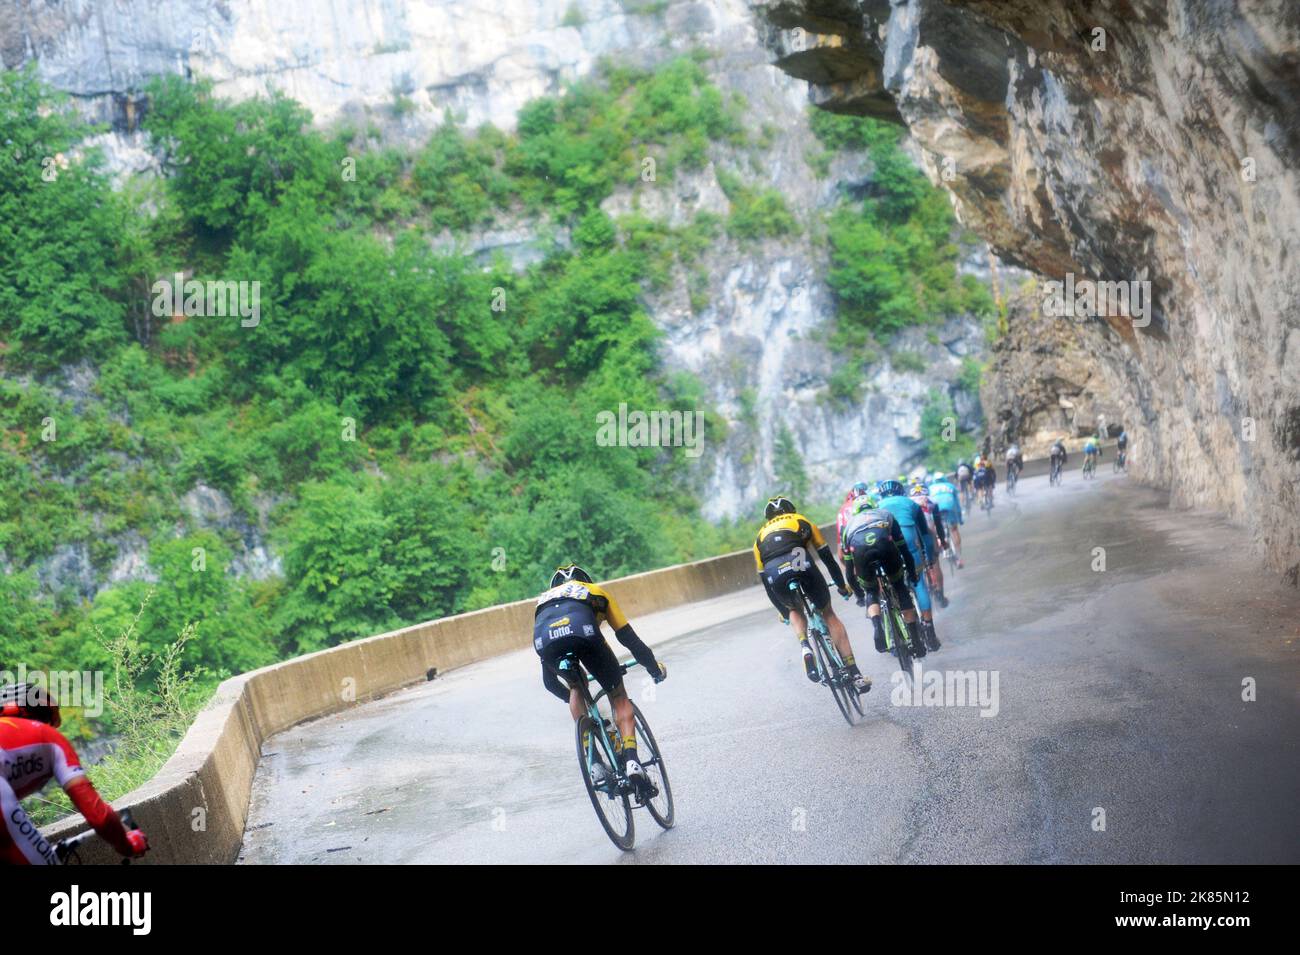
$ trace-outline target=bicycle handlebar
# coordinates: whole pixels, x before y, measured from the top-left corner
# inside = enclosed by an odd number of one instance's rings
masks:
[[[54,847],[56,855],[62,863],[66,863],[82,845],[97,837],[98,833],[91,827],[75,836],[58,841]],[[129,807],[121,810],[118,814],[125,829],[129,831],[134,831],[140,828],[134,819]],[[130,863],[130,857],[124,857],[121,861],[122,866]]]

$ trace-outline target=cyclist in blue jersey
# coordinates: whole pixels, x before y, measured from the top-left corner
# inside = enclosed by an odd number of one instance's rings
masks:
[[[931,651],[937,651],[940,646],[934,627],[932,607],[924,569],[937,560],[938,554],[937,542],[930,532],[922,508],[907,496],[907,490],[899,481],[890,480],[881,482],[877,486],[880,507],[890,512],[898,522],[918,572],[916,587],[917,607],[922,619],[922,631],[926,644]]]
[[[929,496],[941,514],[943,522],[952,541],[957,560],[957,568],[962,569],[964,565],[961,555],[961,540],[959,527],[964,522],[958,489],[944,474],[936,473],[931,479],[929,486]]]

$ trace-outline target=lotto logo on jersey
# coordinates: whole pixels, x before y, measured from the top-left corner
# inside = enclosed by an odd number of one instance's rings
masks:
[[[571,625],[571,619],[567,616],[548,623],[549,636],[552,638],[567,636],[573,634],[573,629]]]

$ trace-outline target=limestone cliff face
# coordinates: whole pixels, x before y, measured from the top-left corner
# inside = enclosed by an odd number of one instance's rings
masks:
[[[983,354],[984,337],[978,323],[957,317],[930,337],[918,332],[895,344],[927,359],[924,371],[895,370],[886,356],[874,365],[869,395],[851,407],[828,402],[827,383],[839,359],[820,344],[834,315],[824,242],[815,241],[816,218],[845,188],[861,192],[872,173],[865,155],[842,154],[819,179],[805,157],[816,146],[806,119],[808,84],[773,67],[759,31],[766,26],[745,0],[620,0],[340,0],[327,4],[295,0],[70,0],[56,5],[32,0],[0,0],[0,61],[10,69],[34,59],[43,78],[76,97],[84,110],[114,127],[100,142],[117,170],[146,169],[154,162],[135,128],[145,104],[138,92],[152,74],[175,73],[212,79],[219,94],[236,99],[280,89],[309,107],[321,123],[358,119],[382,127],[386,139],[418,143],[449,109],[469,126],[485,122],[512,129],[520,105],[590,72],[604,55],[646,67],[697,48],[712,54],[702,63],[715,85],[746,97],[745,123],[762,147],[713,146],[709,167],[666,182],[620,190],[604,204],[613,216],[633,210],[680,226],[702,211],[725,216],[730,208],[717,176],[724,169],[756,187],[777,188],[802,227],[799,234],[745,245],[721,237],[701,264],[708,288],[689,288],[686,274],[646,296],[650,314],[666,333],[665,361],[700,376],[710,402],[730,424],[725,444],[705,448],[701,461],[704,512],[711,518],[736,516],[776,489],[776,438],[786,429],[803,459],[812,493],[830,498],[855,479],[893,472],[920,452],[920,413],[932,387],[949,392],[966,427],[978,420],[977,399],[957,384],[962,356]],[[502,251],[521,269],[541,255],[536,222],[503,219],[467,237],[444,236],[435,241],[481,252]]]
[[[1111,314],[1054,335],[1077,343],[1077,376],[1105,383],[1104,400],[1117,406],[1133,440],[1131,466],[1138,476],[1171,487],[1175,503],[1223,509],[1253,527],[1268,561],[1295,580],[1300,573],[1300,284],[1300,6],[1288,0],[1232,3],[1225,0],[997,0],[778,0],[761,5],[779,66],[812,82],[812,100],[831,110],[900,116],[926,154],[931,176],[950,188],[960,217],[1004,256],[1050,280],[1149,281],[1153,305],[1146,320]],[[1023,323],[1010,329],[1011,344],[1032,350],[1044,341]],[[1030,371],[1021,382],[1006,382],[1008,391],[1041,386]],[[1006,417],[1010,408],[987,408],[991,421]]]

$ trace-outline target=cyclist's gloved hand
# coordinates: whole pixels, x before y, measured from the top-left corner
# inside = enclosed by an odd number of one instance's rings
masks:
[[[654,682],[657,684],[663,682],[667,677],[667,671],[666,664],[662,661],[657,661],[659,670],[658,674],[654,676]]]
[[[838,592],[844,599],[848,599],[851,595],[851,590],[846,586],[842,586],[837,588]]]
[[[856,598],[856,605],[859,607],[866,607],[866,602],[865,595],[858,595]]]
[[[127,838],[132,850],[132,858],[142,858],[149,849],[148,841],[143,831],[138,829],[126,831]]]
[[[783,624],[788,626],[790,622],[789,616],[780,616],[780,619]]]

